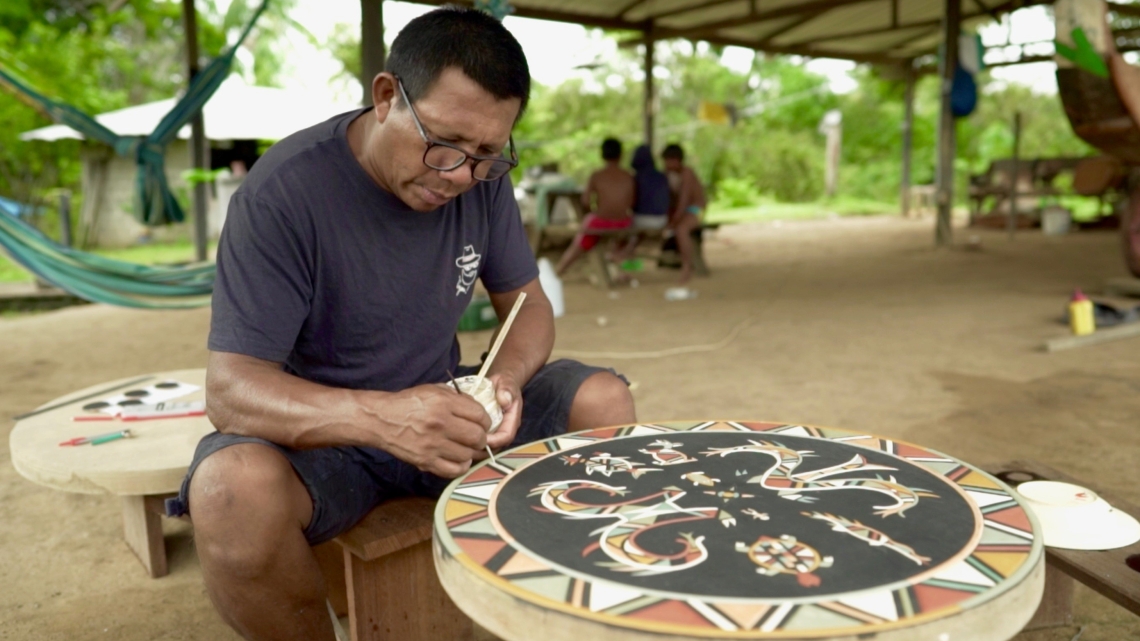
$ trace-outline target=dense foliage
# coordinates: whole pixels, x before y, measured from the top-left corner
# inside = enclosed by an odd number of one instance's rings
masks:
[[[743,206],[767,198],[796,203],[819,199],[823,191],[824,136],[817,129],[825,112],[836,108],[844,115],[839,196],[896,201],[900,178],[904,87],[901,81],[887,79],[870,67],[856,70],[857,90],[839,96],[831,91],[825,78],[807,70],[800,59],[756,55],[746,72],[734,71],[721,64],[719,49],[705,45],[671,41],[657,47],[657,144],[684,144],[692,164],[724,206]],[[158,0],[3,0],[0,4],[0,62],[48,93],[92,114],[170,96],[185,84],[180,4]],[[535,86],[530,108],[515,134],[524,167],[557,162],[561,171],[581,179],[598,163],[597,145],[606,136],[618,136],[631,148],[642,140],[642,49],[630,45],[557,87]],[[1013,114],[1019,110],[1024,117],[1023,156],[1083,155],[1091,151],[1072,134],[1056,96],[1037,95],[1018,85],[1003,86],[984,75],[978,79],[983,94],[977,113],[959,122],[959,181],[1011,152]],[[31,202],[46,202],[51,189],[62,185],[78,191],[78,143],[27,143],[17,140],[20,132],[50,123],[9,93],[0,93],[0,195]],[[238,58],[248,79],[271,85],[286,72],[288,63],[278,45],[286,28],[303,29],[287,18],[292,1],[276,2],[247,44],[249,51]],[[938,107],[937,78],[927,74],[918,82],[912,172],[915,184],[933,181]],[[257,0],[234,0],[223,15],[212,0],[199,1],[201,55],[214,56],[248,17]],[[344,77],[355,77],[360,62],[356,28],[339,28],[325,45],[344,65]],[[702,102],[725,105],[733,116],[731,124],[715,124],[696,117]],[[593,32],[592,38],[629,38],[629,34]]]
[[[0,5],[0,63],[45,94],[93,114],[170,97],[185,85],[185,52],[180,3],[155,0],[1,0]],[[0,195],[35,203],[47,201],[52,187],[79,188],[79,143],[71,140],[52,143],[19,141],[19,133],[52,123],[11,93],[0,90]],[[276,0],[246,43],[249,55],[238,55],[239,69],[258,84],[275,84],[286,63],[278,43],[286,29],[299,28],[286,15],[294,0]],[[257,5],[255,0],[234,0],[223,15],[212,0],[199,3],[199,53],[204,59],[216,55],[239,31]]]

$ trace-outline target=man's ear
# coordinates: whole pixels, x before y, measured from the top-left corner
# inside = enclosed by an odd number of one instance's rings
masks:
[[[393,107],[398,93],[394,75],[388,72],[382,72],[375,76],[372,83],[372,96],[375,116],[378,123],[384,123]]]

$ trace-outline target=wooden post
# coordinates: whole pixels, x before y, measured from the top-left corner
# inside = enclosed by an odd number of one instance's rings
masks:
[[[362,104],[367,105],[372,105],[372,83],[375,76],[384,70],[386,62],[386,50],[384,40],[383,9],[383,0],[361,0],[361,13],[362,17],[361,34],[361,66]]]
[[[1019,158],[1021,131],[1021,114],[1019,110],[1015,114],[1013,128],[1014,141],[1013,146],[1010,193],[1009,198],[1009,213],[1007,217],[1007,232],[1009,240],[1013,240],[1017,223],[1017,217],[1018,213],[1017,206],[1018,187],[1020,167]]]
[[[937,199],[936,244],[942,246],[950,244],[952,235],[951,220],[953,203],[954,171],[954,162],[956,154],[955,122],[950,103],[952,85],[958,58],[958,41],[960,33],[961,0],[946,0],[943,22],[943,43],[944,53],[941,64],[941,108],[939,128],[937,182]]]
[[[194,210],[193,233],[196,261],[205,261],[207,257],[207,187],[204,181],[199,181],[194,184],[193,193],[193,206]],[[186,45],[188,85],[199,73],[197,27],[194,0],[183,0],[183,20]],[[200,109],[191,120],[191,168],[203,170],[208,169],[206,141],[202,111]]]
[[[900,185],[901,207],[903,218],[909,217],[910,206],[911,170],[911,161],[913,142],[914,99],[915,94],[916,74],[912,60],[907,60],[905,64],[904,120],[902,127],[902,167]]]
[[[645,71],[644,96],[644,141],[652,151],[654,143],[654,80],[653,76],[655,45],[655,41],[653,33],[653,23],[650,21],[644,31],[645,51],[644,67]]]

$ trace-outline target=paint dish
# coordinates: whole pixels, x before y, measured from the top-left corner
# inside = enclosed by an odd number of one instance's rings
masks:
[[[1051,547],[1082,550],[1105,550],[1128,546],[1140,540],[1140,522],[1131,516],[1113,507],[1093,491],[1073,484],[1051,481],[1031,481],[1019,485],[1016,489],[1040,522],[1045,544]]]
[[[461,391],[471,396],[481,404],[491,419],[491,426],[487,433],[492,433],[500,426],[503,417],[502,409],[497,400],[492,382],[486,378],[482,379],[481,383],[476,389],[475,384],[478,377],[473,375],[457,378],[456,381]]]

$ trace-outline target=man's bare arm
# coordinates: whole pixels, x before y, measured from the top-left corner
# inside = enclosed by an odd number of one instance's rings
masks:
[[[456,476],[468,468],[475,453],[485,445],[485,431],[490,423],[483,408],[472,399],[436,386],[420,386],[396,393],[342,389],[316,384],[284,372],[279,364],[236,353],[211,352],[207,372],[207,409],[210,420],[220,432],[258,437],[295,449],[350,445],[380,448],[422,469],[443,476]]]

